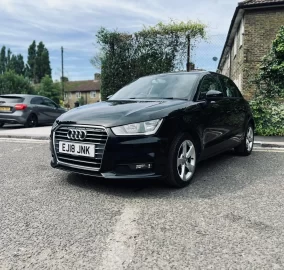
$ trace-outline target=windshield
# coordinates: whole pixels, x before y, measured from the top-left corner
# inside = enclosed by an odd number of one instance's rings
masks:
[[[192,92],[196,81],[199,75],[196,74],[166,74],[162,75],[157,75],[153,76],[143,77],[128,85],[124,87],[111,97],[110,100],[133,99],[187,99]]]

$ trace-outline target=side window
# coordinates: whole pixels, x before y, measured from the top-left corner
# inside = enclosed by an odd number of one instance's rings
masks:
[[[225,96],[235,98],[241,97],[241,95],[237,87],[234,82],[230,79],[224,76],[219,76],[219,78],[222,84],[225,91]]]
[[[208,75],[204,77],[199,87],[199,93],[198,100],[204,100],[206,99],[206,95],[209,90],[214,90],[222,92],[222,90],[221,86],[217,80],[212,76],[210,75]]]
[[[40,105],[44,104],[43,103],[43,99],[39,97],[35,97],[31,100],[31,104]]]
[[[57,105],[55,103],[48,99],[44,99],[43,104],[43,105],[54,108],[57,108]]]

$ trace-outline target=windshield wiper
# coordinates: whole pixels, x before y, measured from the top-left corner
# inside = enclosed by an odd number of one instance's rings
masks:
[[[127,99],[162,99],[177,100],[187,100],[189,99],[183,98],[168,97],[143,97],[135,98],[137,97],[132,97]]]
[[[160,99],[162,99],[176,100],[189,100],[185,98],[180,98],[168,97],[164,97]]]

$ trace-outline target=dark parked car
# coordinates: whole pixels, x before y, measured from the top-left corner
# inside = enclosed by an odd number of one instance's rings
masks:
[[[107,101],[80,107],[72,110],[58,118],[52,129],[51,136],[52,167],[82,174],[108,178],[163,178],[171,185],[177,187],[183,187],[189,184],[193,176],[198,162],[227,150],[235,148],[236,153],[246,156],[250,154],[253,148],[254,134],[254,120],[249,106],[232,80],[219,74],[208,72],[189,72],[154,75],[141,78],[121,89]]]
[[[39,124],[47,124],[52,123],[62,114],[67,111],[56,104],[51,100],[45,97],[33,95],[22,95],[14,94],[12,95],[0,95],[0,127],[7,123],[14,124],[22,124],[28,127],[35,127]]]

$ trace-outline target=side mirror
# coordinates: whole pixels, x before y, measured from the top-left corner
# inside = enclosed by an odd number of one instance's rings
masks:
[[[109,95],[107,98],[107,100],[111,98],[113,95]]]
[[[222,99],[224,96],[225,95],[221,92],[216,90],[209,90],[206,94],[206,100],[209,101],[214,101]]]

